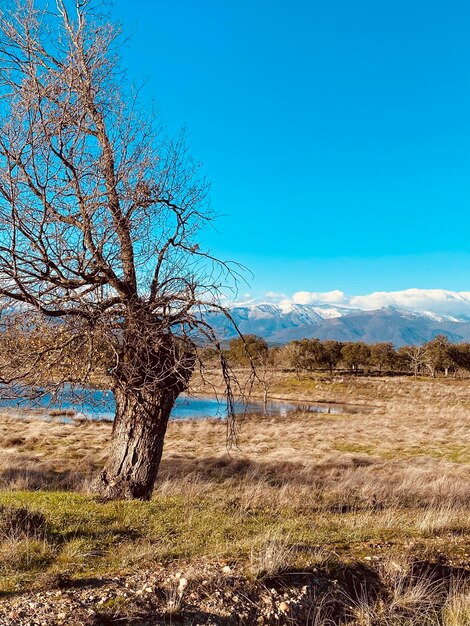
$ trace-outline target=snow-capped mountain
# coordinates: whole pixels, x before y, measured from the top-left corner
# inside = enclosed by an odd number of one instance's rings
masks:
[[[231,307],[231,314],[242,334],[254,334],[264,337],[269,343],[280,344],[296,339],[316,337],[320,339],[334,339],[344,341],[364,341],[370,343],[381,341],[392,341],[397,347],[406,344],[419,344],[427,341],[439,334],[447,335],[452,341],[470,340],[470,315],[463,315],[458,317],[425,311],[410,311],[391,305],[375,310],[366,310],[322,304],[284,304],[254,304]],[[222,340],[228,340],[237,335],[226,317],[218,313],[210,313],[208,319]]]

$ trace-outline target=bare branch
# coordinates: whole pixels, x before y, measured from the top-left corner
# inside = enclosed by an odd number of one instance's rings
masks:
[[[0,11],[0,296],[6,311],[0,378],[12,389],[37,389],[39,394],[74,383],[83,386],[98,381],[113,388],[117,407],[110,459],[99,481],[99,491],[109,497],[149,497],[161,457],[167,421],[176,396],[187,387],[196,362],[198,345],[213,345],[220,355],[220,365],[226,387],[228,443],[236,446],[237,431],[234,419],[234,395],[243,395],[207,317],[208,310],[221,311],[234,323],[220,301],[227,284],[235,284],[242,268],[223,262],[201,246],[200,230],[214,219],[208,200],[209,186],[189,153],[183,133],[172,139],[165,134],[157,117],[144,113],[135,91],[128,84],[119,66],[120,29],[96,10],[90,0],[56,0],[56,11],[40,10],[34,0],[17,1],[12,11]]]

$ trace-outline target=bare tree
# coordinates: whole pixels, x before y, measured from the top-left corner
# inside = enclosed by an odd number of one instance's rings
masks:
[[[86,0],[59,0],[49,10],[40,10],[34,0],[20,0],[0,13],[0,297],[13,319],[5,333],[2,378],[9,388],[55,387],[78,381],[82,384],[107,376],[115,396],[116,412],[109,458],[94,487],[106,498],[149,498],[155,482],[169,416],[177,395],[186,389],[196,361],[195,345],[203,339],[217,346],[227,387],[228,406],[232,407],[231,375],[211,327],[206,323],[204,314],[210,307],[222,310],[219,297],[230,268],[199,248],[199,229],[213,218],[207,199],[208,186],[188,152],[181,136],[171,141],[156,123],[156,117],[143,113],[137,96],[119,67],[120,30]],[[28,340],[20,340],[18,322]]]
[[[413,372],[415,378],[417,377],[421,369],[426,363],[426,358],[427,354],[426,347],[421,345],[409,345],[403,346],[398,350],[398,355],[402,357]]]
[[[263,405],[264,413],[268,414],[268,406],[269,392],[279,370],[282,359],[282,349],[276,346],[274,346],[262,355],[261,363],[256,364],[256,374],[263,391]]]

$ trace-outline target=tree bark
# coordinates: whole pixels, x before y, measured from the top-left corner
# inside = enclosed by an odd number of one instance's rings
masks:
[[[103,470],[95,482],[94,490],[107,499],[150,499],[153,489],[162,455],[164,439],[171,410],[177,397],[176,393],[170,389],[162,389],[159,395],[143,398],[136,398],[122,391],[115,392],[116,412],[109,457]]]
[[[163,452],[164,439],[170,414],[178,395],[187,388],[194,364],[194,355],[187,353],[178,358],[173,350],[164,345],[151,354],[155,360],[152,368],[147,362],[139,366],[139,351],[127,349],[128,355],[125,360],[125,366],[115,374],[116,382],[114,391],[116,410],[109,456],[104,468],[93,484],[93,490],[105,499],[135,499],[150,500]],[[132,363],[133,373],[141,369],[142,379],[138,385],[140,376],[129,377],[129,362]],[[154,378],[153,382],[149,379],[149,375]]]

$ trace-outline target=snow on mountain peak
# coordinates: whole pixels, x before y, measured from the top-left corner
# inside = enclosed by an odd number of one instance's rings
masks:
[[[278,304],[266,302],[257,304],[245,303],[231,307],[231,313],[240,332],[244,334],[255,334],[263,337],[273,343],[282,343],[306,337],[316,337],[322,339],[336,339],[342,341],[355,341],[360,340],[372,343],[379,341],[391,341],[397,346],[409,343],[422,343],[432,338],[437,334],[446,334],[453,341],[464,341],[470,339],[470,314],[457,317],[427,310],[411,310],[394,304],[367,310],[340,305],[318,302],[307,304],[285,301]],[[225,341],[236,335],[233,327],[224,315],[213,311],[208,318]]]

